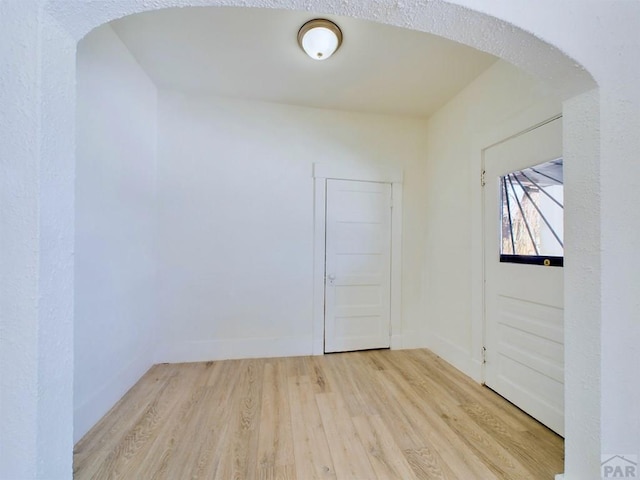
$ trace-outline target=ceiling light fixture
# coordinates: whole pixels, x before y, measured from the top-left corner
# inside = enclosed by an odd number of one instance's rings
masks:
[[[300,29],[298,33],[298,42],[301,48],[306,52],[308,56],[315,60],[324,60],[330,57],[340,46],[342,42],[342,33],[339,27],[334,23],[326,19],[313,19],[304,24]]]

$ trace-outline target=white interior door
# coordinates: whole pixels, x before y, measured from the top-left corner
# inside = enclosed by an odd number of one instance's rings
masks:
[[[390,298],[391,254],[391,184],[381,183],[341,180],[327,180],[325,279],[325,353],[390,347]]]
[[[562,259],[562,205],[562,187],[549,180],[561,175],[562,139],[560,118],[485,150],[484,227],[485,247],[485,344],[486,352],[485,381],[488,386],[561,435],[564,431],[563,267],[544,265]],[[527,211],[534,215],[537,207],[546,217],[526,223],[523,219]],[[541,168],[527,169],[548,162],[552,167],[561,165],[557,175]],[[544,202],[551,202],[556,213],[545,212]],[[532,182],[522,187],[518,184],[528,181]],[[501,256],[501,251],[512,254]],[[533,252],[534,238],[537,244]],[[526,263],[510,263],[522,260]]]

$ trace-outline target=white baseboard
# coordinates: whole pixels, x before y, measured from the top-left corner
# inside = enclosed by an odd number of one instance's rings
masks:
[[[479,383],[484,383],[484,374],[483,363],[480,361],[475,359],[471,359],[470,371],[466,374],[474,380]]]
[[[74,444],[78,442],[124,395],[147,371],[154,364],[154,347],[150,346],[138,355],[125,367],[118,372],[110,379],[106,379],[100,389],[96,391],[79,405],[74,405]]]
[[[555,475],[555,480],[564,480],[565,477],[564,474],[559,474]]]
[[[324,338],[323,336],[318,338],[314,338],[313,343],[312,350],[312,354],[316,356],[319,356],[324,355]]]
[[[482,364],[472,358],[470,352],[446,339],[438,335],[429,335],[427,348],[462,372],[476,381],[480,382],[482,378]]]
[[[313,342],[310,336],[301,337],[253,338],[225,339],[201,341],[186,341],[162,345],[156,353],[156,363],[179,363],[248,358],[264,358],[313,355]]]
[[[405,332],[401,334],[392,335],[391,340],[391,349],[407,349],[426,348],[426,345],[420,341],[419,335],[415,332]]]

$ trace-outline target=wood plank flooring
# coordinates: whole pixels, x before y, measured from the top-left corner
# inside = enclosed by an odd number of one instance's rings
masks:
[[[563,470],[564,440],[487,388],[478,385],[428,350],[389,351],[385,350],[290,358],[240,360],[154,366],[74,448],[74,479],[187,479],[254,480],[375,479],[550,480]]]

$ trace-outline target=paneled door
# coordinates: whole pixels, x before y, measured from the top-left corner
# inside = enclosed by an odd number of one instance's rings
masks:
[[[327,180],[325,276],[325,353],[390,347],[390,340],[391,212],[391,184],[348,180]]]
[[[485,310],[485,384],[559,434],[564,434],[564,385],[563,234],[563,193],[562,120],[556,119],[543,125],[493,146],[485,150],[484,199]]]

